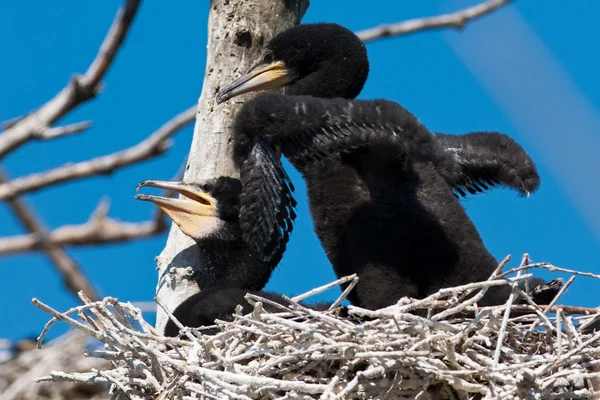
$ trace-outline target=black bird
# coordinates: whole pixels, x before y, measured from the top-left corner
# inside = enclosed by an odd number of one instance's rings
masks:
[[[243,188],[242,199],[252,197],[259,200],[254,207],[268,210],[263,213],[244,213],[247,226],[260,226],[258,218],[270,215],[269,235],[284,237],[289,227],[278,215],[281,205],[290,204],[291,192],[277,175],[263,171],[282,171],[277,152],[282,152],[302,174],[307,184],[310,209],[316,231],[338,277],[358,272],[359,283],[348,298],[353,304],[372,309],[390,305],[403,296],[422,297],[444,287],[487,279],[498,263],[485,248],[478,232],[455,196],[482,191],[496,185],[503,185],[526,195],[538,188],[539,178],[534,163],[519,145],[505,134],[480,132],[459,136],[433,135],[409,112],[398,104],[384,100],[353,100],[361,91],[369,71],[367,54],[363,42],[349,30],[334,24],[313,24],[294,27],[278,35],[269,42],[263,55],[248,73],[221,89],[215,98],[218,103],[247,92],[285,87],[285,93],[263,93],[246,102],[236,116],[233,126],[233,158],[240,169]],[[503,302],[506,298],[509,287],[489,290],[481,305]],[[259,148],[263,157],[255,156]]]
[[[153,187],[175,192],[184,197],[174,198],[142,194],[136,195],[136,199],[152,202],[163,210],[179,227],[185,234],[195,240],[200,250],[198,263],[203,266],[206,276],[199,278],[200,290],[217,287],[241,287],[251,290],[262,290],[282,255],[277,255],[270,263],[264,262],[258,254],[251,250],[248,244],[241,239],[242,233],[239,222],[241,184],[238,179],[227,177],[221,177],[195,183],[173,181],[145,180],[138,185],[138,189],[142,187]]]
[[[184,198],[173,198],[142,194],[136,195],[136,199],[152,202],[163,210],[180,228],[185,234],[195,240],[199,248],[200,262],[206,275],[198,279],[200,292],[193,295],[180,304],[172,313],[184,326],[195,327],[213,325],[216,319],[230,321],[237,305],[241,305],[244,313],[251,312],[252,306],[243,298],[248,293],[259,295],[283,305],[288,305],[287,301],[279,294],[262,291],[282,255],[277,253],[269,262],[265,262],[261,254],[255,253],[243,239],[239,221],[241,184],[238,179],[227,177],[220,177],[196,183],[152,180],[145,180],[138,185],[138,189],[145,186],[159,188],[179,193]],[[170,320],[165,327],[165,336],[176,336],[180,329]],[[318,303],[309,307],[319,310],[326,310],[330,304]],[[203,332],[210,335],[216,333],[217,329],[208,329]],[[276,311],[273,306],[265,304],[265,310]]]

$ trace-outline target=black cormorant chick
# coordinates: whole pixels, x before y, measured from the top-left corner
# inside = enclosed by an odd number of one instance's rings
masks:
[[[201,291],[193,295],[180,304],[172,313],[184,326],[195,327],[213,325],[216,319],[230,321],[237,305],[241,305],[244,313],[250,312],[253,308],[244,298],[247,292],[258,295],[287,306],[287,301],[278,294],[262,291],[282,255],[277,253],[269,262],[265,262],[260,254],[256,254],[243,239],[239,221],[241,184],[239,180],[228,177],[218,178],[196,183],[152,180],[145,180],[138,185],[138,189],[143,186],[160,188],[178,193],[184,198],[172,198],[142,194],[135,195],[137,199],[152,202],[163,210],[180,228],[185,234],[195,240],[199,248],[200,262],[206,275],[198,279]],[[176,336],[179,330],[170,319],[165,328],[165,336]],[[315,309],[322,310],[327,309],[328,304],[320,303],[310,306]],[[209,334],[217,333],[215,328],[203,332]],[[265,309],[275,311],[273,306],[265,304]]]
[[[285,87],[286,94],[264,93],[245,103],[235,118],[233,129],[234,160],[241,169],[244,192],[256,194],[256,182],[276,181],[272,174],[261,173],[268,167],[249,168],[257,163],[253,153],[258,147],[275,159],[275,151],[281,151],[305,177],[315,229],[338,276],[357,273],[361,280],[348,298],[353,304],[372,309],[388,306],[403,296],[423,297],[443,287],[487,279],[498,263],[486,249],[475,227],[454,195],[485,190],[490,186],[500,184],[528,194],[539,187],[539,178],[534,164],[521,147],[506,135],[482,132],[459,136],[433,135],[409,112],[398,104],[384,100],[351,100],[361,91],[368,74],[368,60],[364,44],[350,31],[333,23],[296,26],[276,36],[267,46],[265,53],[249,73],[221,89],[215,98],[219,103],[238,95],[257,90]],[[509,288],[489,290],[481,305],[504,302]],[[276,192],[265,192],[274,204],[280,204]],[[258,218],[259,214],[247,214],[248,218]]]
[[[173,198],[142,194],[136,195],[136,199],[152,202],[163,210],[179,227],[185,234],[195,240],[200,250],[198,263],[204,267],[203,272],[207,275],[200,278],[200,290],[217,287],[240,287],[251,290],[261,290],[266,284],[273,270],[277,266],[282,254],[277,255],[270,263],[264,262],[258,254],[251,250],[248,244],[242,240],[242,233],[239,222],[241,185],[238,179],[227,177],[218,178],[196,183],[171,181],[149,180],[142,181],[137,187],[153,187],[175,192],[183,196],[182,198]]]

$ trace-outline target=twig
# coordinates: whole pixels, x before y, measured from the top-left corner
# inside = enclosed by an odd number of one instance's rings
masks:
[[[75,76],[65,88],[52,99],[35,111],[18,120],[0,136],[0,159],[5,155],[31,139],[40,138],[40,133],[47,129],[55,122],[81,103],[94,97],[99,89],[99,83],[112,63],[117,52],[123,42],[135,15],[139,4],[139,0],[128,0],[124,7],[120,9],[95,59],[83,76]]]
[[[34,297],[31,301],[33,305],[39,308],[43,311],[48,313],[56,319],[67,323],[100,341],[104,341],[108,340],[108,336],[103,332],[97,331],[85,324],[68,317],[67,313],[61,313],[49,306],[35,298]],[[42,337],[38,338],[41,342]]]
[[[336,280],[328,284],[318,287],[307,292],[303,294],[292,297],[291,300],[295,302],[299,302],[307,298],[326,291],[334,287],[357,279],[357,274],[351,274],[353,275],[346,276]]]
[[[171,320],[178,328],[180,332],[185,334],[187,338],[193,342],[198,342],[198,339],[195,337],[190,333],[188,328],[184,327],[181,323],[155,296],[155,301],[158,306],[161,307]]]
[[[117,221],[105,216],[101,218],[91,218],[85,223],[77,225],[65,225],[43,235],[36,233],[0,238],[0,255],[7,255],[24,252],[44,251],[44,242],[59,246],[83,246],[124,242],[157,235],[164,232],[167,226],[162,213],[157,215],[152,220],[143,222],[127,222]]]
[[[545,313],[556,313],[559,309],[563,310],[566,315],[574,315],[578,314],[587,316],[600,314],[600,310],[596,308],[576,306],[555,305],[550,307],[546,305],[540,305],[537,307],[544,307],[544,311],[548,311]],[[502,309],[504,309],[505,305],[498,306],[491,306],[479,307],[469,306],[461,309],[462,312],[491,311]],[[531,305],[521,304],[513,304],[511,307],[511,311],[519,313],[526,312],[534,312],[535,310]],[[435,308],[442,308],[450,306],[452,303],[443,300],[431,303],[431,306]]]
[[[80,267],[66,252],[62,247],[47,240],[47,231],[43,223],[27,205],[23,199],[18,198],[14,198],[9,201],[9,205],[12,211],[28,231],[39,238],[39,245],[46,253],[48,257],[55,266],[61,276],[66,287],[75,295],[80,290],[87,292],[92,299],[99,299],[98,294],[89,281]],[[3,170],[0,168],[0,183],[8,181]]]
[[[95,175],[108,174],[118,169],[161,154],[168,149],[169,145],[168,139],[178,131],[194,120],[197,106],[193,106],[177,115],[167,122],[143,141],[127,149],[89,160],[56,168],[42,173],[34,174],[5,183],[0,185],[0,201],[5,200],[18,195],[61,183]]]
[[[44,140],[53,139],[82,132],[92,127],[93,123],[90,121],[83,121],[85,122],[76,123],[58,127],[50,128],[38,133],[34,133],[34,138]]]
[[[350,283],[343,291],[338,298],[333,302],[329,308],[329,310],[332,310],[338,307],[347,297],[357,284],[359,280],[358,276],[356,276],[356,274],[351,275],[356,277],[350,282]]]
[[[527,266],[522,266],[508,270],[502,273],[499,277],[503,277],[512,273],[528,269],[536,268],[540,268],[545,269],[551,272],[563,272],[569,274],[593,278],[600,279],[600,274],[596,274],[587,272],[578,271],[560,267],[558,267],[548,263],[534,263]]]
[[[457,314],[463,310],[479,301],[487,292],[487,288],[483,288],[474,296],[468,299],[464,300],[465,295],[462,296],[458,305],[452,308],[446,310],[431,317],[434,320],[439,320],[447,318],[451,315]],[[488,280],[488,281],[495,280],[501,272],[505,265],[511,260],[511,256],[509,254],[501,261]],[[470,292],[465,291],[465,294]]]
[[[94,97],[100,89],[100,82],[113,62],[116,55],[125,39],[139,6],[140,0],[127,0],[125,4],[118,12],[95,58],[83,76],[74,76],[69,83],[53,98],[39,108],[15,122],[0,135],[0,159],[30,140],[38,138],[39,134],[45,130],[80,104]]]
[[[356,33],[364,42],[367,42],[382,38],[407,34],[426,30],[444,28],[451,28],[462,29],[467,23],[490,13],[510,3],[512,0],[490,0],[479,4],[453,13],[431,17],[413,19],[393,24],[386,24],[376,27],[360,31]]]
[[[43,349],[23,352],[13,359],[5,363],[0,364],[0,397],[4,399],[34,399],[41,400],[53,398],[58,399],[64,399],[81,398],[82,384],[72,383],[51,383],[37,384],[33,382],[40,376],[49,374],[53,370],[60,370],[67,369],[72,372],[87,371],[93,368],[103,369],[111,367],[105,359],[86,357],[82,355],[89,342],[88,337],[80,332],[72,331],[47,343]],[[86,393],[85,398],[91,400],[107,399],[104,393],[106,389],[99,385],[84,387]]]
[[[543,314],[545,315],[554,307],[557,302],[565,292],[575,279],[575,276],[571,276],[567,282],[563,285],[559,291],[552,300],[549,305],[546,306],[543,310]],[[537,326],[537,323],[533,323],[530,328],[528,332],[533,332]]]
[[[86,382],[100,376],[119,386],[121,391],[146,399],[175,397],[185,399],[197,398],[271,399],[408,398],[534,398],[538,399],[591,398],[593,382],[600,374],[596,370],[600,356],[600,333],[590,337],[575,329],[570,318],[565,319],[559,305],[559,321],[545,315],[540,307],[531,305],[511,306],[511,302],[518,293],[531,303],[530,297],[516,286],[526,275],[507,279],[513,287],[508,303],[480,312],[472,319],[463,314],[460,318],[450,315],[442,321],[436,322],[410,314],[441,307],[456,309],[465,293],[498,285],[498,279],[445,289],[416,303],[417,309],[408,307],[406,299],[382,311],[370,311],[372,319],[361,323],[353,322],[333,314],[309,309],[288,298],[291,308],[254,295],[246,296],[255,309],[248,316],[234,315],[234,321],[219,323],[225,330],[210,337],[193,328],[184,328],[192,342],[157,336],[152,332],[139,332],[119,322],[126,316],[145,326],[138,312],[129,304],[110,298],[60,313],[47,307],[53,316],[88,332],[88,324],[75,324],[73,318],[78,310],[106,317],[101,331],[94,331],[108,346],[106,351],[96,350],[89,355],[112,361],[113,367],[98,374],[93,371],[76,373],[53,372],[41,380]],[[557,326],[556,334],[537,330],[528,335],[530,326],[541,323]],[[512,317],[516,306],[535,313]],[[584,325],[597,316],[580,317]],[[157,343],[167,344],[171,349],[158,350]],[[275,312],[268,312],[262,304],[275,306]],[[566,336],[560,330],[560,321],[565,321]],[[477,311],[477,306],[471,305],[466,310]],[[499,330],[498,315],[504,316]],[[309,293],[321,292],[326,285]],[[438,300],[452,294],[448,300]]]

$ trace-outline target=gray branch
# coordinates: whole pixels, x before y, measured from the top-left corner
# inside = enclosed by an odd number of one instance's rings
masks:
[[[489,0],[480,4],[453,13],[431,17],[413,19],[393,24],[385,24],[372,28],[360,31],[355,33],[365,42],[371,41],[386,37],[397,36],[426,30],[444,28],[451,28],[462,29],[467,23],[490,13],[510,3],[512,0]]]
[[[111,173],[117,169],[128,166],[164,153],[170,145],[169,138],[193,121],[197,108],[194,106],[178,114],[171,119],[141,142],[129,148],[107,155],[73,164],[68,164],[51,170],[33,174],[0,184],[0,201],[9,199],[22,194],[38,190],[61,183],[96,175],[103,175]]]
[[[0,238],[0,255],[8,255],[27,252],[45,251],[44,243],[48,243],[55,246],[85,246],[125,242],[158,235],[166,230],[166,225],[163,213],[157,213],[156,217],[151,220],[142,222],[127,222],[115,220],[107,216],[108,207],[106,202],[102,202],[87,222],[76,225],[65,225],[43,235],[39,232]]]
[[[86,121],[77,123],[51,128],[49,128],[37,133],[34,133],[33,137],[36,139],[48,140],[75,134],[80,133],[92,127],[93,123],[90,121]]]
[[[33,210],[20,198],[14,198],[9,201],[9,207],[24,227],[32,234],[37,236],[39,241],[39,245],[46,253],[51,262],[53,263],[61,276],[66,287],[74,294],[83,289],[88,294],[90,298],[98,299],[98,295],[83,271],[79,265],[75,262],[61,246],[47,240],[47,230],[40,218],[36,216]],[[0,183],[8,181],[4,171],[0,170]]]
[[[57,95],[38,109],[21,118],[16,119],[4,125],[9,127],[0,136],[0,159],[10,152],[15,150],[28,141],[40,138],[41,133],[50,128],[52,124],[59,120],[81,103],[95,97],[100,88],[100,82],[111,65],[127,34],[138,9],[140,0],[127,0],[125,4],[118,12],[94,60],[84,75],[80,76],[74,76],[66,87],[61,90]]]

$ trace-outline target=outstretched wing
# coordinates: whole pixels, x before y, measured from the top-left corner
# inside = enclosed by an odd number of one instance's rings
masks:
[[[528,195],[533,192],[539,187],[540,179],[533,161],[520,145],[507,135],[495,132],[474,132],[469,134],[457,135],[450,135],[437,132],[434,136],[446,152],[452,155],[459,168],[444,171],[443,174],[456,193],[466,197],[467,192],[474,194],[488,189],[493,186],[505,186],[515,190],[524,195]]]
[[[305,96],[287,96],[276,94],[263,94],[246,103],[240,113],[238,130],[245,138],[256,134],[278,149],[296,165],[300,163],[308,163],[325,158],[336,157],[366,146],[391,146],[401,154],[421,160],[437,160],[440,156],[441,151],[436,144],[432,134],[408,111],[398,104],[384,100],[369,101],[338,99],[324,99]]]
[[[257,141],[252,145],[248,155],[240,166],[240,178],[243,188],[241,196],[240,224],[244,241],[250,245],[252,250],[262,257],[264,262],[270,263],[274,266],[279,262],[285,250],[289,235],[293,228],[292,222],[295,218],[294,208],[296,203],[292,195],[294,188],[282,165],[280,160],[269,145],[261,141]]]
[[[234,141],[240,149],[247,149],[255,138],[260,138],[285,154],[295,166],[328,157],[335,157],[365,146],[389,146],[402,155],[414,160],[432,162],[457,194],[464,196],[468,193],[482,192],[492,186],[506,186],[526,195],[538,189],[540,180],[534,163],[524,150],[512,139],[506,135],[493,132],[476,132],[463,135],[432,134],[408,111],[398,104],[383,100],[370,101],[339,99],[324,99],[307,96],[287,96],[275,93],[264,93],[245,103],[237,118]]]

